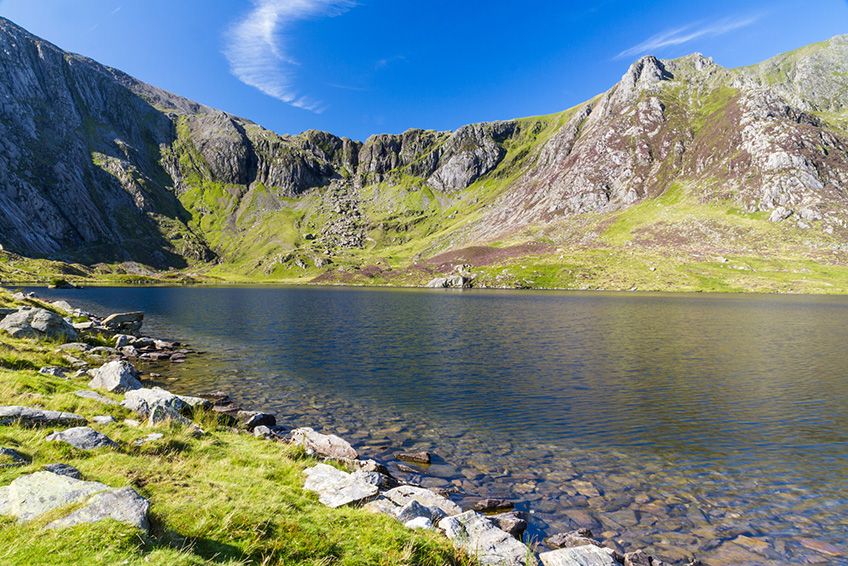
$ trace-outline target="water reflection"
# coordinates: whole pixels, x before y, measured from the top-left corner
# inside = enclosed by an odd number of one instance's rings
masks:
[[[39,292],[99,311],[145,309],[148,332],[187,339],[208,353],[170,371],[174,389],[189,392],[223,388],[249,405],[279,411],[282,422],[345,430],[367,455],[389,458],[398,447],[433,450],[442,458],[421,483],[513,497],[532,512],[535,535],[585,524],[610,539],[647,547],[672,558],[682,557],[684,548],[718,564],[798,564],[826,556],[831,565],[848,562],[800,544],[800,536],[840,545],[848,532],[845,482],[848,459],[848,385],[845,380],[848,298],[805,297],[477,292],[449,293],[411,289],[229,288],[129,288]]]

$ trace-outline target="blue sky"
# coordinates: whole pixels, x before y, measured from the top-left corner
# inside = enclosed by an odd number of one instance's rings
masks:
[[[727,67],[753,64],[774,55],[848,31],[847,0],[771,1],[714,0],[709,2],[595,0],[591,2],[474,0],[225,0],[0,0],[0,14],[64,49],[91,57],[164,89],[251,120],[277,132],[294,134],[314,128],[360,140],[377,133],[399,133],[410,128],[445,130],[476,122],[546,114],[568,109],[611,87],[635,59],[648,53],[667,59],[698,51]]]

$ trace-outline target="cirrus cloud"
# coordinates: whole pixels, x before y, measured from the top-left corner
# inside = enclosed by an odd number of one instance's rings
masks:
[[[319,113],[324,109],[321,102],[299,92],[295,84],[299,63],[290,55],[286,31],[296,21],[310,18],[336,16],[345,12],[355,5],[354,0],[253,0],[254,8],[245,18],[231,27],[226,34],[226,46],[224,53],[229,63],[231,72],[240,81],[292,106]]]
[[[750,25],[759,20],[760,15],[737,18],[727,18],[710,23],[698,22],[662,32],[653,36],[641,43],[619,53],[614,59],[618,59],[650,53],[666,47],[680,45],[699,38],[719,36]]]

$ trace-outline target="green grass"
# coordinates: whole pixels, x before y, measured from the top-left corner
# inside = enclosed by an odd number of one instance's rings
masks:
[[[21,475],[33,473],[49,463],[62,462],[78,467],[86,480],[99,481],[114,487],[130,486],[151,501],[149,536],[112,520],[55,531],[42,527],[64,513],[57,511],[26,524],[19,524],[7,517],[0,517],[0,565],[24,564],[285,565],[305,564],[322,565],[465,565],[474,563],[437,533],[408,530],[391,518],[355,508],[331,510],[318,503],[316,494],[303,491],[303,470],[316,463],[298,447],[260,439],[217,426],[213,418],[201,415],[196,418],[208,434],[198,439],[182,426],[132,427],[122,423],[124,419],[135,416],[125,408],[77,397],[73,392],[86,387],[85,382],[40,375],[32,369],[49,362],[60,364],[54,343],[11,339],[0,333],[0,353],[14,351],[23,368],[0,367],[0,397],[4,405],[25,405],[72,412],[88,418],[105,414],[114,416],[119,423],[92,426],[117,442],[121,448],[87,452],[45,440],[51,429],[0,426],[0,445],[21,453],[30,463],[22,467],[0,468],[0,486],[5,486]],[[135,447],[134,441],[152,432],[162,432],[166,438]],[[0,292],[0,304],[14,304],[7,292]],[[122,396],[105,394],[118,401]]]

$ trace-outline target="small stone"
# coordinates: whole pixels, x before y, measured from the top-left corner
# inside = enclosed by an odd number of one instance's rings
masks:
[[[258,438],[267,438],[271,436],[271,429],[266,426],[261,425],[253,428],[253,435]]]
[[[395,454],[395,458],[399,460],[421,464],[431,464],[431,454],[422,450],[421,452],[403,453]]]
[[[54,463],[43,466],[43,470],[59,475],[65,476],[76,479],[82,480],[82,473],[76,468],[67,464],[61,463]]]
[[[417,517],[404,523],[404,526],[411,529],[422,529],[433,530],[433,525],[431,520],[427,517]]]
[[[471,509],[483,513],[491,513],[507,511],[513,509],[514,507],[513,503],[502,499],[487,498],[476,502],[472,504]]]
[[[68,379],[63,368],[55,366],[46,366],[39,369],[37,373],[44,375],[48,375]]]
[[[528,527],[528,523],[521,512],[515,511],[489,516],[487,518],[500,529],[514,537],[520,540],[522,535]]]
[[[90,450],[109,447],[112,448],[119,448],[119,445],[105,435],[94,430],[88,427],[76,427],[61,431],[56,431],[47,436],[47,440],[53,442],[63,442],[82,450]]]
[[[115,423],[117,422],[113,416],[109,415],[101,415],[92,417],[92,421],[98,424],[103,425]]]

